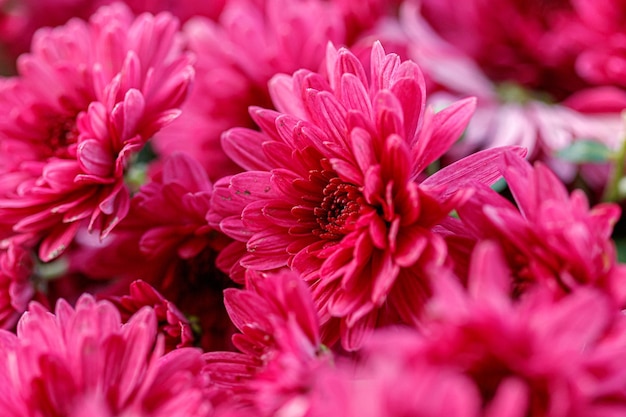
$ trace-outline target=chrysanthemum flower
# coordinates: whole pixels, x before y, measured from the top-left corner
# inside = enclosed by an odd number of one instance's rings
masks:
[[[377,330],[359,352],[357,361],[348,368],[353,370],[351,375],[345,371],[346,365],[339,362],[340,375],[337,386],[345,392],[345,404],[342,416],[428,416],[457,415],[470,417],[609,416],[623,413],[626,406],[623,385],[625,373],[619,364],[626,353],[626,340],[623,335],[625,320],[619,310],[611,307],[604,294],[588,288],[580,289],[556,302],[541,287],[516,302],[509,297],[510,275],[497,245],[487,242],[479,245],[473,254],[467,289],[451,273],[433,277],[434,293],[426,308],[426,313],[420,331],[410,328]]]
[[[125,6],[117,4],[100,9],[88,22],[73,20],[63,27],[39,30],[34,40],[31,53],[20,57],[18,64],[19,75],[4,81],[0,86],[0,145],[2,152],[0,159],[0,222],[13,226],[13,232],[40,238],[39,255],[44,262],[53,259],[66,249],[80,226],[85,222],[105,237],[129,211],[129,193],[124,182],[125,171],[133,156],[154,133],[177,117],[193,74],[190,57],[181,53],[177,39],[178,21],[168,14],[153,16],[145,14],[135,19]]]
[[[8,50],[12,58],[16,57],[20,54],[28,51],[32,37],[36,30],[43,27],[50,27],[64,24],[72,17],[87,19],[104,1],[98,0],[69,0],[58,2],[43,0],[26,0],[18,2],[0,1],[0,43],[4,49]]]
[[[86,20],[101,6],[114,3],[116,0],[21,0],[19,1],[0,1],[0,46],[9,51],[12,57],[16,57],[20,54],[28,51],[33,34],[40,28],[62,25],[72,18],[81,18]],[[129,6],[135,13],[149,12],[155,14],[166,11],[185,21],[193,16],[200,15],[212,18],[217,18],[226,0],[213,0],[205,2],[201,2],[194,0],[124,0],[125,4]]]
[[[506,155],[504,159],[502,173],[508,184],[518,208],[490,189],[482,189],[458,210],[466,232],[476,239],[492,239],[502,247],[515,276],[514,293],[524,292],[527,286],[540,285],[559,296],[583,286],[590,285],[603,290],[622,306],[626,303],[626,268],[617,261],[615,246],[611,239],[613,227],[621,215],[617,204],[603,203],[590,208],[586,197],[581,190],[574,190],[570,195],[563,184],[545,165],[538,162],[534,168],[521,158]]]
[[[33,284],[30,280],[33,273],[34,264],[30,252],[21,245],[15,242],[6,242],[7,246],[0,250],[0,329],[13,329],[21,314],[25,311],[35,292]]]
[[[403,6],[400,20],[408,38],[408,56],[420,64],[439,92],[431,96],[432,102],[445,103],[470,95],[478,98],[477,114],[470,124],[464,142],[454,150],[457,157],[482,148],[514,144],[527,147],[531,157],[551,161],[555,152],[580,139],[592,139],[616,149],[623,136],[623,126],[619,114],[626,104],[626,91],[617,74],[624,70],[623,55],[615,45],[623,41],[617,13],[606,12],[620,7],[616,1],[587,2],[574,0],[554,2],[534,1],[468,1],[461,10],[454,1],[421,1],[407,1]],[[560,163],[561,175],[571,177],[572,169]]]
[[[424,84],[419,68],[410,61],[402,63],[396,55],[385,55],[381,44],[376,44],[371,52],[371,76],[349,50],[329,47],[326,59],[328,78],[306,70],[297,71],[293,76],[276,76],[270,84],[271,93],[279,112],[255,108],[250,111],[263,132],[244,129],[232,129],[223,136],[223,148],[236,162],[249,171],[219,181],[216,185],[209,220],[235,239],[248,245],[239,263],[244,268],[267,271],[288,266],[297,271],[310,283],[318,310],[327,331],[339,322],[342,341],[347,348],[356,348],[367,331],[386,321],[414,322],[428,291],[421,277],[423,268],[435,268],[445,263],[446,245],[431,229],[468,195],[462,189],[473,180],[491,182],[499,176],[490,162],[504,150],[495,150],[475,155],[420,182],[420,176],[430,163],[438,159],[461,134],[473,110],[474,100],[462,101],[436,114],[424,106]],[[232,260],[234,252],[226,250]]]
[[[442,416],[479,417],[481,404],[479,390],[470,378],[451,367],[441,366],[415,357],[423,340],[415,329],[389,330],[376,330],[370,342],[365,345],[359,354],[359,360],[350,367],[344,363],[340,363],[337,384],[346,391],[344,400],[335,400],[333,406],[345,408],[339,415],[347,417],[397,417],[406,416],[437,417]],[[513,415],[502,414],[498,417],[513,417]],[[316,414],[321,417],[325,414]]]
[[[91,296],[85,295],[79,299],[74,309],[64,300],[58,301],[54,315],[37,303],[33,303],[19,321],[17,335],[0,330],[0,404],[5,416],[89,416],[103,417],[126,416],[177,416],[184,417],[209,415],[210,407],[203,395],[202,363],[200,351],[190,348],[183,348],[163,355],[163,339],[157,337],[157,324],[153,310],[148,307],[139,310],[126,324],[122,324],[119,313],[113,305],[106,301],[96,302]]]
[[[215,267],[215,259],[220,250],[232,240],[208,224],[206,218],[209,209],[213,186],[201,165],[189,155],[177,153],[148,167],[149,179],[133,196],[128,216],[116,228],[104,242],[80,239],[67,254],[69,271],[80,274],[80,279],[92,282],[109,283],[99,290],[101,294],[125,295],[129,283],[139,278],[156,288],[166,299],[173,303],[201,329],[201,345],[206,349],[226,349],[232,330],[222,303],[222,292],[224,288],[233,286],[233,282]]]
[[[263,416],[280,415],[305,400],[318,370],[330,364],[330,353],[322,348],[320,337],[319,324],[309,291],[301,279],[293,272],[284,271],[266,276],[250,273],[246,290],[228,289],[224,291],[224,300],[231,319],[241,333],[233,335],[233,343],[240,352],[212,352],[204,354],[206,365],[204,371],[211,379],[216,398],[223,398],[226,403],[250,407]]]
[[[195,18],[188,22],[183,29],[189,49],[197,55],[196,71],[198,76],[180,118],[154,138],[154,148],[161,156],[177,151],[183,151],[193,155],[201,162],[213,180],[241,171],[221,150],[220,135],[226,130],[233,127],[253,125],[247,109],[252,105],[265,107],[271,104],[267,89],[267,81],[277,73],[290,73],[301,68],[317,70],[322,62],[327,42],[345,43],[345,30],[340,11],[332,2],[320,0],[231,0],[226,5],[217,22],[202,18]]]
[[[126,322],[143,307],[147,306],[151,307],[154,311],[157,321],[159,332],[165,335],[165,351],[168,352],[177,348],[193,346],[194,342],[194,337],[190,322],[178,309],[174,304],[167,300],[155,289],[143,280],[137,280],[130,285],[129,294],[119,297],[111,297],[110,300],[117,307],[123,321]]]
[[[624,412],[626,405],[623,387],[624,369],[618,365],[626,353],[626,340],[623,336],[624,316],[603,293],[591,288],[579,288],[557,301],[542,287],[536,287],[519,300],[512,300],[509,291],[511,276],[500,249],[493,242],[479,244],[474,252],[467,287],[463,288],[455,277],[442,275],[433,280],[434,294],[427,308],[421,335],[413,337],[413,342],[403,343],[383,338],[377,339],[377,345],[387,347],[378,353],[382,356],[398,355],[405,364],[405,369],[411,369],[412,363],[426,363],[462,373],[471,378],[480,394],[481,404],[486,416],[576,416],[617,415]]]

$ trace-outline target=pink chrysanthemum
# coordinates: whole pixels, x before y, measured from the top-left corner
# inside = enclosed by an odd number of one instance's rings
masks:
[[[623,414],[626,406],[623,384],[625,374],[620,364],[626,354],[625,321],[619,310],[612,308],[603,294],[589,288],[581,289],[556,302],[541,288],[516,302],[509,297],[510,276],[498,247],[490,242],[479,244],[472,256],[470,277],[466,289],[452,274],[433,276],[434,293],[426,308],[426,313],[420,331],[407,328],[377,330],[359,352],[355,362],[337,362],[337,368],[319,377],[341,394],[341,400],[332,394],[325,397],[326,413],[308,413],[312,416],[334,415],[375,417],[390,416],[429,416],[455,415],[469,417],[569,417],[614,416]],[[313,388],[322,392],[325,387],[318,385]]]
[[[381,44],[376,44],[372,51],[370,77],[351,51],[329,47],[326,59],[328,78],[306,70],[297,71],[293,76],[276,76],[270,84],[271,93],[279,112],[255,108],[250,111],[263,132],[240,129],[229,130],[223,137],[223,148],[236,162],[249,171],[216,182],[210,221],[238,241],[247,245],[247,251],[231,271],[235,275],[238,265],[255,270],[271,270],[288,266],[301,273],[311,285],[319,313],[331,340],[339,334],[331,328],[339,322],[343,345],[356,349],[367,331],[380,324],[390,321],[415,322],[421,305],[429,291],[421,278],[423,268],[435,268],[445,263],[446,245],[431,229],[468,195],[463,188],[473,180],[491,182],[497,178],[496,168],[489,163],[504,150],[495,150],[473,156],[436,174],[420,183],[422,173],[430,163],[438,159],[461,134],[473,110],[474,100],[462,101],[436,114],[424,105],[424,85],[420,70],[413,62],[401,62],[397,55],[385,55]],[[235,258],[232,250],[226,250],[230,260]]]
[[[502,171],[519,209],[493,191],[486,188],[479,191],[458,211],[463,222],[464,233],[472,235],[474,239],[492,239],[501,246],[515,275],[514,292],[518,294],[523,293],[528,286],[539,285],[559,296],[572,291],[581,286],[590,285],[601,289],[611,296],[620,306],[626,304],[626,268],[617,262],[615,246],[611,239],[612,230],[621,213],[618,205],[605,203],[590,208],[586,197],[581,190],[575,190],[569,195],[565,187],[545,165],[538,162],[534,168],[521,158],[506,155],[504,159]]]
[[[125,6],[118,4],[98,10],[88,23],[76,19],[57,29],[41,29],[33,42],[32,53],[21,56],[18,65],[19,75],[4,81],[0,86],[0,145],[2,152],[0,159],[0,222],[13,226],[14,234],[31,235],[40,238],[39,255],[44,262],[53,259],[66,249],[84,220],[104,237],[126,215],[129,207],[129,193],[124,182],[125,171],[133,156],[155,132],[177,117],[193,74],[189,56],[181,54],[177,40],[178,21],[168,14],[153,16],[145,14],[135,19]]]
[[[478,389],[471,379],[451,367],[442,366],[418,358],[419,347],[423,340],[415,329],[390,330],[377,330],[369,341],[359,353],[359,360],[350,367],[341,362],[338,384],[344,385],[345,398],[334,402],[334,407],[343,406],[344,410],[340,415],[347,417],[399,417],[406,416],[437,417],[442,416],[479,417],[481,403]],[[511,415],[503,414],[497,417],[514,417]]]
[[[266,84],[272,76],[278,73],[290,73],[301,68],[317,70],[321,64],[327,42],[344,43],[345,31],[340,12],[331,2],[319,0],[230,0],[216,23],[204,18],[191,19],[183,29],[190,50],[197,55],[196,69],[198,76],[181,117],[156,137],[154,143],[155,150],[162,156],[177,151],[184,151],[195,156],[205,168],[213,180],[241,171],[223,152],[219,143],[221,133],[232,127],[253,125],[247,110],[252,105],[265,107],[271,105]]]
[[[103,243],[92,240],[80,240],[67,254],[69,271],[79,273],[82,280],[97,281],[110,283],[101,292],[111,294],[124,294],[129,283],[139,278],[153,286],[168,300],[175,304],[188,317],[198,324],[201,335],[201,345],[206,349],[224,349],[230,345],[229,339],[232,329],[222,304],[222,290],[233,285],[231,280],[215,267],[215,259],[220,250],[232,240],[210,226],[205,218],[209,210],[213,186],[202,167],[196,160],[185,154],[177,153],[149,168],[150,178],[133,196],[128,216],[115,229]]]
[[[30,280],[34,266],[30,252],[20,245],[14,242],[7,242],[7,247],[0,249],[0,329],[12,329],[34,295],[35,291]]]
[[[36,303],[31,303],[29,310],[19,321],[17,335],[0,330],[0,404],[5,416],[88,416],[103,417],[126,416],[174,416],[187,417],[208,415],[210,408],[203,395],[202,363],[200,351],[186,347],[163,355],[163,340],[157,337],[156,319],[153,310],[147,307],[138,311],[126,324],[122,324],[118,311],[107,301],[96,302],[92,297],[87,295],[80,298],[74,310],[63,299],[57,303],[54,315]]]
[[[162,295],[146,282],[139,280],[133,282],[130,287],[129,294],[119,297],[111,297],[110,301],[114,303],[120,312],[122,320],[126,322],[143,307],[148,306],[154,310],[157,321],[159,332],[165,335],[165,351],[168,352],[178,348],[194,346],[194,337],[191,325],[187,319],[178,309],[174,304],[164,298]]]
[[[473,255],[467,289],[463,288],[455,277],[442,275],[433,280],[434,294],[427,308],[421,337],[414,337],[412,343],[402,345],[384,338],[379,339],[379,345],[387,346],[379,355],[400,355],[409,370],[412,363],[427,363],[458,372],[471,378],[479,393],[485,416],[577,416],[618,415],[624,412],[626,405],[622,382],[626,376],[619,364],[626,353],[626,340],[623,335],[625,322],[622,314],[603,293],[591,288],[579,288],[557,302],[543,287],[537,287],[515,302],[509,295],[510,273],[498,246],[490,242],[477,245]]]
[[[226,403],[250,407],[259,415],[267,416],[282,415],[306,399],[318,371],[330,364],[330,354],[322,348],[317,317],[308,289],[299,277],[291,272],[283,271],[269,276],[249,275],[248,288],[244,290],[228,289],[224,292],[225,303],[232,321],[242,333],[233,335],[233,342],[240,352],[211,352],[204,355],[207,364],[204,370],[214,384],[215,398],[223,398]]]
[[[0,1],[0,45],[10,53],[12,57],[16,57],[20,54],[28,51],[32,37],[37,29],[65,24],[70,18],[74,17],[86,19],[96,10],[98,6],[106,2],[101,0],[66,0],[59,2],[44,0],[23,0],[18,2],[14,1]]]
[[[12,56],[16,57],[20,54],[28,51],[33,34],[40,28],[62,25],[72,18],[88,19],[100,6],[116,2],[112,0],[21,0],[19,1],[0,1],[0,46],[9,51]],[[192,0],[125,0],[124,2],[136,13],[148,12],[156,14],[163,11],[171,13],[184,21],[196,15],[205,16],[216,19],[227,0],[214,0],[203,2]]]

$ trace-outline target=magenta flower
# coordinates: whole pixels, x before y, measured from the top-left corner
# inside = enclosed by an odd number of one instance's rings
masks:
[[[622,28],[626,9],[623,3],[615,0],[601,0],[597,2],[590,3],[579,0],[571,0],[572,6],[576,11],[582,21],[578,29],[584,33],[593,46],[584,50],[576,60],[576,68],[581,77],[594,85],[614,85],[626,88],[626,51],[624,47],[624,34]]]
[[[456,371],[471,378],[480,394],[481,402],[486,416],[576,416],[617,415],[624,412],[626,404],[621,382],[624,377],[624,370],[617,365],[626,352],[623,331],[625,323],[623,315],[603,293],[591,288],[579,288],[557,301],[542,287],[536,287],[517,301],[511,299],[509,293],[511,274],[497,245],[487,242],[478,245],[473,254],[467,288],[462,287],[456,277],[442,275],[433,280],[434,294],[428,306],[422,329],[423,336],[403,345],[381,337],[377,344],[387,346],[379,355],[400,355],[409,370],[412,363],[427,363]]]
[[[22,313],[26,310],[28,304],[35,294],[35,288],[30,280],[33,273],[34,265],[30,253],[21,245],[15,242],[7,242],[7,247],[0,250],[0,329],[13,329]]]
[[[492,239],[501,246],[515,275],[514,292],[523,293],[528,285],[541,285],[559,297],[581,286],[591,285],[607,293],[621,306],[626,302],[626,268],[617,262],[615,246],[611,238],[613,228],[620,215],[620,208],[614,204],[599,204],[591,208],[582,190],[575,190],[569,195],[565,187],[549,169],[540,163],[533,167],[521,158],[506,155],[503,162],[503,174],[519,208],[515,207],[498,194],[488,189],[477,192],[473,198],[458,210],[466,232],[478,239]]]
[[[330,355],[321,345],[318,320],[308,289],[299,277],[292,272],[282,271],[281,273],[265,276],[249,274],[248,288],[244,290],[228,289],[224,291],[224,300],[231,319],[241,333],[233,335],[233,343],[240,352],[211,352],[203,355],[207,364],[204,370],[214,384],[214,398],[221,398],[227,403],[250,407],[259,415],[270,416],[279,415],[294,406],[298,409],[300,404],[307,401],[307,395],[312,386],[319,371],[329,365]]]
[[[192,328],[188,320],[178,309],[174,304],[167,300],[157,291],[147,283],[141,280],[137,280],[132,283],[130,287],[129,294],[119,297],[111,297],[110,301],[117,307],[121,315],[122,320],[126,322],[143,307],[148,306],[152,308],[155,314],[159,332],[165,335],[165,353],[178,348],[194,346],[194,337]]]
[[[0,43],[4,49],[8,50],[13,57],[28,51],[33,34],[39,29],[45,27],[52,27],[62,25],[72,18],[79,18],[87,20],[100,6],[115,3],[115,0],[31,0],[9,1],[1,0],[0,5]],[[200,15],[212,18],[217,18],[227,0],[214,0],[207,2],[199,2],[195,0],[179,0],[175,2],[168,0],[125,0],[124,3],[131,8],[134,13],[148,12],[155,14],[166,11],[185,21],[193,16]]]
[[[79,273],[82,281],[108,283],[98,293],[120,295],[126,294],[129,283],[139,278],[156,288],[168,301],[179,307],[184,314],[195,321],[201,331],[201,345],[206,349],[224,349],[230,346],[229,339],[233,329],[228,320],[222,301],[224,288],[233,286],[232,281],[214,266],[216,255],[232,240],[210,226],[205,218],[209,210],[213,186],[202,167],[196,160],[186,154],[176,153],[164,160],[156,162],[147,169],[150,174],[147,182],[133,196],[128,216],[120,223],[103,243],[93,239],[84,239],[84,234],[80,235],[75,246],[67,253],[70,272]]]
[[[133,156],[154,133],[177,117],[193,74],[189,56],[182,54],[177,41],[178,22],[168,14],[153,16],[145,14],[135,19],[124,5],[119,4],[101,9],[87,23],[76,19],[57,29],[41,29],[33,42],[32,52],[21,57],[18,63],[19,75],[1,83],[0,145],[4,154],[0,158],[0,217],[2,222],[13,226],[13,233],[40,238],[39,255],[44,262],[56,257],[66,249],[80,226],[86,222],[91,230],[98,230],[104,238],[128,212],[130,197],[123,178]]]
[[[434,295],[428,303],[420,331],[411,328],[377,330],[358,353],[358,360],[354,362],[337,361],[337,367],[319,378],[341,393],[343,402],[330,393],[325,400],[332,405],[330,414],[346,416],[428,416],[457,415],[470,417],[571,416],[605,416],[620,415],[625,409],[623,384],[624,372],[619,364],[625,354],[624,317],[617,309],[613,309],[603,294],[588,288],[579,290],[556,302],[542,288],[517,301],[509,297],[510,276],[498,247],[492,243],[485,242],[478,245],[472,257],[470,278],[466,289],[452,273],[433,276]],[[315,390],[324,389],[318,385]]]
[[[126,324],[122,324],[118,311],[107,301],[96,302],[91,296],[85,295],[79,299],[75,309],[62,299],[57,304],[54,315],[36,303],[31,303],[29,310],[19,321],[17,335],[0,330],[0,378],[2,382],[0,390],[0,403],[6,416],[83,416],[88,415],[100,417],[127,416],[206,416],[210,408],[203,396],[203,382],[200,372],[202,365],[200,351],[186,347],[163,355],[163,340],[157,337],[157,323],[153,309],[146,307],[138,311]]]
[[[413,329],[376,330],[369,343],[359,352],[360,360],[352,367],[356,369],[351,375],[344,369],[344,376],[339,381],[348,386],[348,394],[343,402],[347,403],[346,410],[340,415],[348,417],[394,417],[409,416],[432,417],[446,416],[473,417],[481,416],[480,392],[475,383],[467,376],[452,367],[429,362],[418,357],[423,341],[418,332]],[[497,417],[514,417],[514,415],[502,413]],[[335,401],[335,406],[342,405],[340,401]],[[349,369],[347,365],[339,363]]]
[[[410,61],[402,63],[396,55],[386,55],[379,43],[372,49],[370,78],[355,56],[349,50],[329,47],[326,59],[328,78],[306,70],[297,71],[292,77],[276,76],[269,86],[279,112],[254,108],[250,111],[263,132],[240,129],[229,130],[223,137],[223,148],[236,162],[250,171],[217,181],[210,221],[247,248],[239,263],[244,268],[267,271],[287,266],[299,272],[310,285],[329,341],[337,337],[337,323],[345,347],[352,349],[358,347],[366,333],[378,324],[390,321],[415,322],[421,305],[429,293],[423,277],[423,268],[436,268],[445,262],[446,250],[443,239],[431,230],[455,207],[469,195],[465,187],[475,180],[489,183],[497,178],[496,168],[489,162],[506,150],[497,150],[475,155],[421,182],[423,172],[430,163],[438,159],[461,134],[473,110],[474,100],[462,101],[438,113],[424,107],[424,83],[419,68]],[[226,249],[230,259],[236,259],[232,251]]]
[[[99,6],[106,2],[101,0],[67,0],[59,2],[44,0],[23,0],[18,2],[4,1],[0,2],[0,41],[3,47],[7,49],[13,57],[28,51],[34,32],[43,27],[63,25],[72,17],[87,19]]]

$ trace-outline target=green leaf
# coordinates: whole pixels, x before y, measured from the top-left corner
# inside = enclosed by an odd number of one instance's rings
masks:
[[[590,140],[580,140],[573,143],[569,146],[557,152],[556,157],[575,163],[598,163],[610,161],[613,153],[607,146],[599,142]]]

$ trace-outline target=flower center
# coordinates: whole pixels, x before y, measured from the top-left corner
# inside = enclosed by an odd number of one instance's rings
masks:
[[[72,117],[69,117],[53,121],[50,125],[48,138],[49,140],[48,145],[55,156],[61,157],[65,157],[69,156],[68,147],[73,144],[77,143],[79,134],[76,124],[76,120]]]
[[[323,190],[324,197],[319,206],[314,208],[314,214],[319,225],[320,229],[312,231],[313,233],[324,239],[334,240],[339,238],[353,230],[359,215],[360,210],[363,203],[363,198],[357,186],[347,183],[342,182],[338,177],[333,177],[328,183]]]

